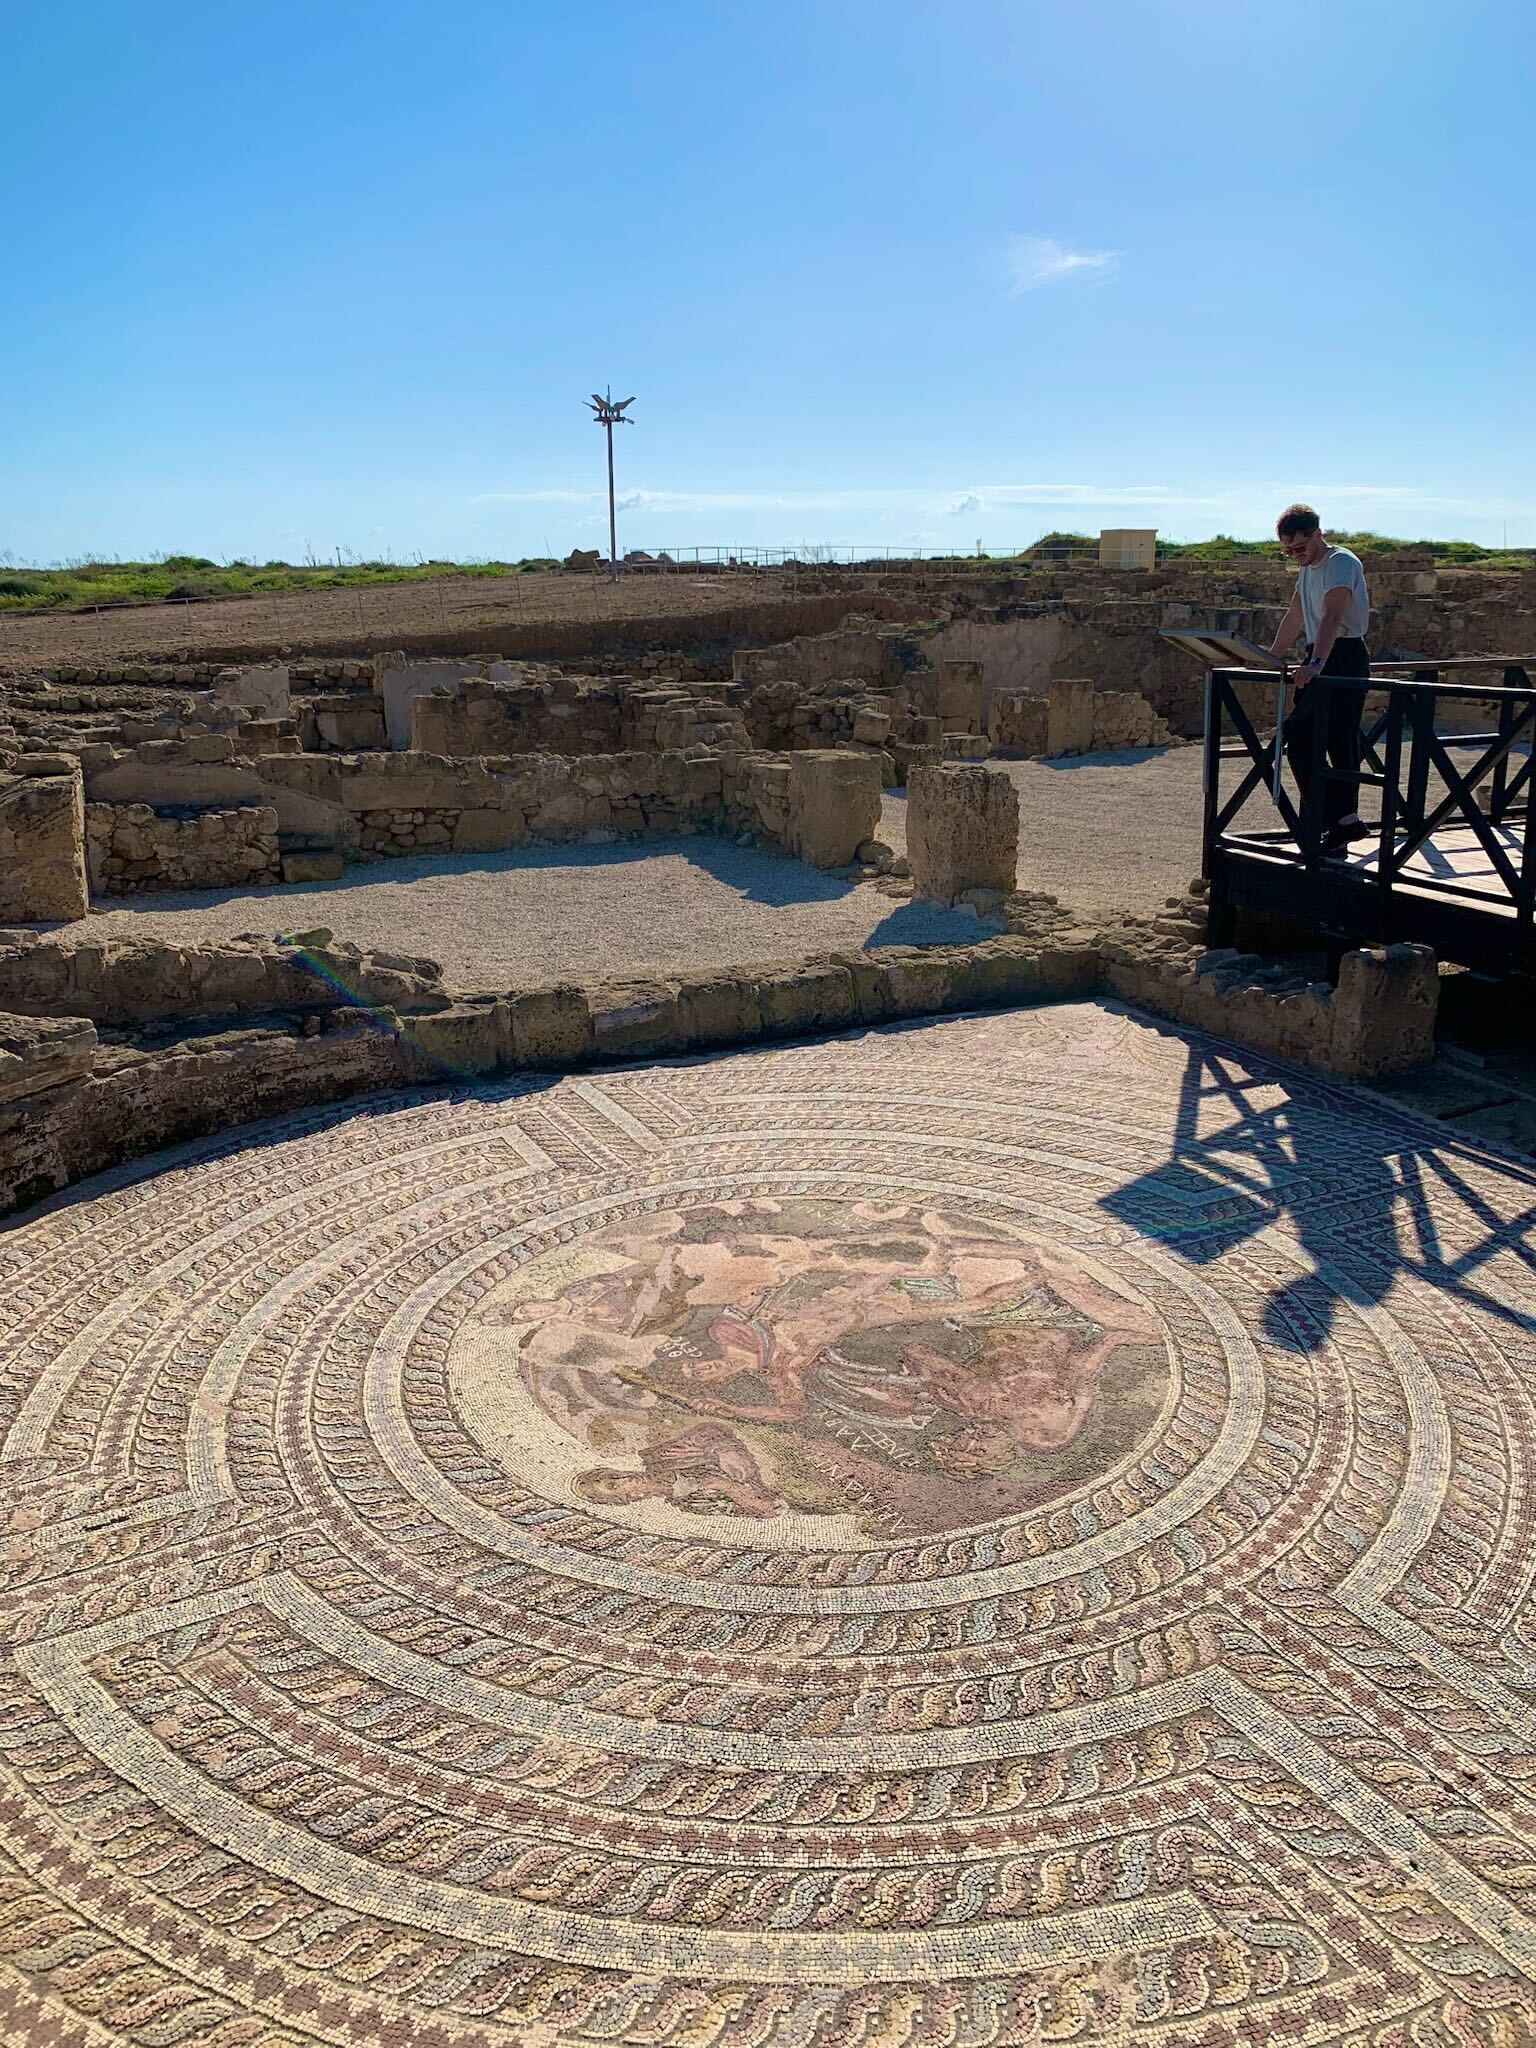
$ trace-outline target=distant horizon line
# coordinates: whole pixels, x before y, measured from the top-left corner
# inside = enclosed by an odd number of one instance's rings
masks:
[[[1223,531],[1181,538],[1152,527],[1110,527],[1091,533],[1052,527],[1015,546],[977,542],[966,548],[946,543],[822,541],[767,542],[637,543],[619,554],[666,555],[682,566],[684,558],[711,557],[698,566],[724,566],[727,560],[774,555],[810,567],[839,565],[816,557],[850,556],[860,560],[1014,560],[1058,539],[1096,548],[1102,533],[1154,532],[1158,549],[1212,547],[1224,542],[1245,551],[1266,546],[1279,547],[1271,533],[1248,535]],[[93,566],[125,568],[177,566],[188,571],[274,568],[331,572],[376,568],[479,567],[565,559],[552,553],[499,554],[494,552],[431,555],[419,549],[366,554],[344,544],[322,556],[309,548],[301,558],[231,554],[221,558],[184,549],[157,549],[138,554],[79,552],[40,562],[0,548],[0,571],[52,575],[78,573]],[[1356,540],[1373,540],[1393,548],[1466,549],[1485,554],[1532,554],[1532,543],[1479,541],[1453,535],[1398,536],[1371,528],[1340,526],[1324,527],[1324,531]],[[571,546],[565,553],[596,553],[606,560],[606,550]]]

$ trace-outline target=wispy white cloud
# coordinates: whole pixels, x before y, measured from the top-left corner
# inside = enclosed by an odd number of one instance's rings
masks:
[[[1145,504],[1211,507],[1223,502],[1219,497],[1183,492],[1159,484],[1131,485],[1111,485],[1072,482],[1042,483],[976,484],[970,496],[978,509],[1026,506],[1078,505],[1123,506]]]
[[[616,500],[618,510],[647,513],[728,511],[843,512],[877,509],[883,513],[965,516],[1004,506],[1127,505],[1141,502],[1200,506],[1216,504],[1218,499],[1181,493],[1160,485],[1107,485],[1085,482],[977,484],[944,490],[918,486],[872,486],[864,488],[718,492],[636,487]],[[606,493],[566,489],[491,490],[476,494],[473,503],[564,504],[574,507],[606,506]]]
[[[1073,248],[1050,236],[1017,236],[1010,239],[1005,248],[1005,266],[1009,281],[1009,297],[1057,283],[1105,278],[1118,268],[1123,252],[1116,250],[1091,251]]]
[[[780,544],[806,540],[882,543],[907,538],[924,545],[952,545],[958,522],[992,542],[1022,542],[1048,526],[1065,522],[1089,531],[1105,525],[1144,523],[1181,538],[1217,532],[1266,535],[1280,506],[1299,497],[1318,506],[1326,522],[1338,527],[1379,525],[1390,531],[1458,531],[1499,519],[1530,520],[1532,502],[1489,502],[1403,485],[1244,478],[1201,490],[1161,483],[1078,480],[968,481],[964,483],[712,490],[635,485],[618,499],[618,510],[648,546],[712,542],[720,536]],[[487,490],[471,501],[491,515],[548,507],[561,531],[607,531],[607,492],[559,487]]]

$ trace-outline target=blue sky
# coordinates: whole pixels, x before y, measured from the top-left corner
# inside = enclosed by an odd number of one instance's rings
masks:
[[[1265,532],[1290,496],[1311,496],[1332,524],[1536,544],[1535,13],[1527,0],[1164,0],[950,0],[780,0],[524,6],[519,0],[273,0],[261,9],[12,4],[0,67],[0,184],[7,222],[0,285],[0,551],[26,561],[104,554],[521,556],[604,539],[602,438],[582,403],[594,387],[637,394],[634,426],[619,433],[621,544],[1018,545],[1051,526],[1155,525],[1170,536]]]

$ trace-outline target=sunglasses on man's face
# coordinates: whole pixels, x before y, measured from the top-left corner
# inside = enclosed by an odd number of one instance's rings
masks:
[[[1281,550],[1287,555],[1304,554],[1310,546],[1312,535],[1297,535],[1280,537]]]

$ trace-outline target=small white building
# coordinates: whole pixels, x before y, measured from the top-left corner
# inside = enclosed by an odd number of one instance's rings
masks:
[[[1101,531],[1099,539],[1099,563],[1101,567],[1122,570],[1153,569],[1156,561],[1156,529],[1109,529]]]

